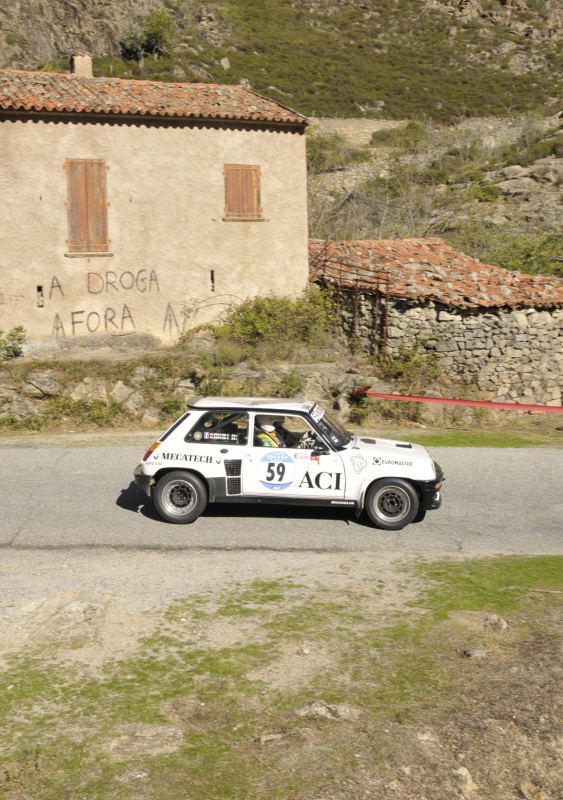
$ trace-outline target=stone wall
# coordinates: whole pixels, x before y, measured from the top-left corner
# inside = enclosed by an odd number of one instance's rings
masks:
[[[428,350],[438,352],[443,369],[473,380],[486,400],[562,405],[563,381],[563,309],[548,310],[474,309],[454,310],[432,302],[415,306],[396,300],[390,300],[387,316],[383,297],[376,314],[375,296],[369,295],[349,293],[343,297],[341,312],[347,332],[357,337],[363,349],[369,352],[383,344],[387,327],[386,349],[392,354],[398,353],[401,345],[411,348],[419,344]]]

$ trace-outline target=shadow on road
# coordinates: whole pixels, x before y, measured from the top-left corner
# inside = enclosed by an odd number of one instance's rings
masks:
[[[120,495],[116,501],[116,505],[125,510],[140,514],[152,520],[164,523],[164,521],[157,513],[152,503],[133,480],[126,489],[122,489]]]
[[[213,518],[241,518],[260,519],[341,520],[349,524],[366,525],[370,524],[364,514],[357,520],[350,509],[340,508],[296,506],[292,507],[281,505],[246,503],[214,503],[208,505],[202,516]],[[140,514],[152,520],[164,523],[151,502],[133,480],[126,489],[122,489],[120,495],[116,501],[116,505],[125,510]]]

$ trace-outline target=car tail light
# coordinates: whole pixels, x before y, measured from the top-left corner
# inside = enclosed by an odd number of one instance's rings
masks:
[[[153,452],[160,446],[160,442],[156,442],[152,444],[143,457],[143,461],[147,461],[150,457]]]

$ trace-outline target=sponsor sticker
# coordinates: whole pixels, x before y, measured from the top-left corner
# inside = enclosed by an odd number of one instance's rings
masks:
[[[321,420],[324,414],[324,410],[318,405],[316,403],[310,413],[311,418],[317,423]]]
[[[360,454],[351,458],[351,462],[356,473],[356,474],[360,474],[363,469],[367,466],[367,461]]]
[[[272,491],[278,491],[286,489],[291,486],[295,479],[296,467],[294,460],[288,453],[276,451],[265,454],[258,463],[258,477],[263,486]]]
[[[398,466],[413,467],[413,461],[398,460],[394,459],[387,459],[379,457],[373,457],[373,465],[378,466]]]
[[[170,453],[160,453],[159,458],[163,460],[180,461],[198,463],[213,463],[213,457],[211,456],[168,452]]]

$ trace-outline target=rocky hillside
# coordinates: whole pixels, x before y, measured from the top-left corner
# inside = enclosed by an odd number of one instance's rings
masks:
[[[421,117],[447,121],[460,112],[470,115],[511,115],[536,108],[554,114],[561,102],[563,38],[563,11],[559,0],[364,0],[360,4],[354,0],[225,0],[202,5],[198,0],[62,0],[54,4],[40,0],[0,0],[0,66],[66,70],[71,50],[87,50],[95,56],[95,74],[180,80],[218,81],[232,83],[248,81],[254,89],[312,116],[359,116],[394,119]]]
[[[411,121],[317,119],[308,135],[311,234],[315,238],[370,239],[439,236],[458,249],[485,262],[525,272],[563,274],[563,124],[559,117],[524,116],[509,118],[460,118],[456,125],[447,126]]]

